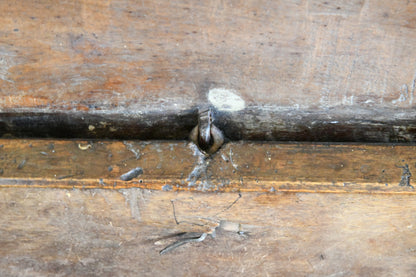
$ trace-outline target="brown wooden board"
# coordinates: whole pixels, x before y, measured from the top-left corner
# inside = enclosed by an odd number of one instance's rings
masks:
[[[313,0],[303,1],[184,1],[104,1],[98,0],[46,1],[0,1],[0,131],[2,135],[19,136],[160,139],[185,139],[197,120],[197,108],[208,104],[216,110],[216,122],[230,139],[399,142],[416,141],[414,101],[416,78],[416,55],[414,49],[416,42],[416,1],[378,1],[374,0],[334,1]]]
[[[194,144],[184,141],[92,141],[70,140],[3,140],[0,145],[0,276],[37,276],[54,275],[77,276],[236,276],[412,276],[416,273],[415,198],[412,175],[415,165],[415,146],[408,145],[319,144],[315,143],[289,144],[242,142],[225,144],[220,150],[209,157],[200,156]],[[161,255],[162,250],[181,238],[182,232],[192,237],[207,233],[205,241],[188,243]],[[137,170],[130,181],[124,176],[133,170]]]
[[[407,145],[318,144],[310,143],[296,144],[254,143],[242,142],[225,144],[219,151],[208,157],[203,156],[194,144],[186,141],[161,141],[157,142],[139,141],[90,141],[64,140],[0,140],[0,187],[86,188],[95,188],[116,189],[133,187],[168,191],[173,190],[185,191],[238,192],[250,191],[263,192],[310,192],[415,194],[412,174],[416,165],[416,146]]]
[[[0,192],[0,275],[5,276],[224,276],[412,276],[416,275],[415,196],[409,195],[290,193],[272,193],[242,192],[240,197],[238,193],[204,193],[152,191],[139,189],[105,190],[2,188]],[[159,251],[176,240],[171,236],[183,232],[207,232],[217,228],[215,239],[209,236],[202,242],[184,245],[164,255],[160,255]],[[172,202],[175,206],[177,223],[173,213]]]

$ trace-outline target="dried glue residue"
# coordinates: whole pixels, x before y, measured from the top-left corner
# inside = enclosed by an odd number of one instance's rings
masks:
[[[221,88],[214,88],[209,91],[208,96],[208,100],[219,110],[228,112],[232,112],[239,111],[245,108],[245,101],[232,90]]]

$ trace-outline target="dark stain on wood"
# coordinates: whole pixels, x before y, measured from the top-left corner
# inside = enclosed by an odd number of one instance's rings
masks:
[[[347,120],[342,116],[343,110],[339,109],[320,112],[286,112],[267,111],[257,108],[253,108],[234,113],[227,113],[214,110],[214,123],[221,129],[228,140],[298,141],[335,142],[416,142],[416,119],[402,119],[386,120],[381,117],[390,114],[393,119],[398,110],[391,111],[384,109],[375,110],[349,109],[345,112],[354,113],[354,117]],[[0,131],[4,137],[31,138],[82,138],[107,139],[176,140],[188,139],[191,130],[198,124],[198,108],[180,112],[156,110],[136,116],[125,114],[99,114],[77,113],[29,114],[25,113],[13,114],[8,113],[0,115]],[[408,113],[407,116],[416,118],[416,114]]]

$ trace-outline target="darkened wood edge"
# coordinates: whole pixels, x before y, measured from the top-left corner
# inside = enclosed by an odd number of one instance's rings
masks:
[[[275,141],[358,142],[416,142],[416,112],[412,110],[388,109],[374,109],[338,107],[319,111],[307,111],[275,107],[251,106],[242,111],[230,113],[213,109],[215,113],[215,124],[223,131],[227,139],[232,140]],[[0,113],[0,134],[4,137],[29,138],[79,138],[102,139],[138,139],[142,140],[173,139],[179,140],[188,138],[190,132],[198,121],[198,106],[187,110],[173,111],[159,109],[142,111],[133,111],[127,110],[121,113],[114,113],[110,111],[92,110],[88,112],[63,112],[58,111],[42,113],[43,112],[13,111]]]
[[[139,138],[144,140],[149,139],[186,139],[189,135],[190,130],[197,124],[197,114],[196,110],[191,110],[182,112],[173,112],[137,114],[116,114],[66,113],[59,112],[57,113],[6,113],[0,114],[0,131],[3,136],[27,138],[33,137],[40,138],[76,138],[127,139]]]

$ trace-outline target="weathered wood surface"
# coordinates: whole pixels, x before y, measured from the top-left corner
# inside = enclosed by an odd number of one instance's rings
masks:
[[[0,89],[1,133],[23,136],[89,137],[185,139],[196,122],[196,107],[207,104],[217,108],[217,122],[231,139],[345,141],[416,141],[414,101],[416,78],[416,1],[389,1],[364,0],[344,1],[305,0],[301,1],[184,1],[132,1],[112,0],[46,1],[0,1]]]
[[[42,140],[0,140],[0,187],[88,188],[100,188],[115,189],[136,187],[148,189],[237,192],[249,191],[264,192],[282,191],[289,192],[382,193],[415,194],[412,175],[416,164],[416,146],[401,145],[318,144],[308,143],[288,144],[266,143],[228,143],[210,157],[204,157],[193,143],[182,141],[149,142],[137,141],[102,141]],[[142,168],[131,178],[120,177],[136,168]]]
[[[413,276],[416,272],[415,193],[412,176],[415,164],[415,145],[392,145],[324,144],[228,143],[209,158],[201,158],[193,144],[183,141],[151,142],[131,141],[23,140],[3,140],[0,145],[0,276],[196,276],[383,276]],[[159,252],[177,239],[174,235],[182,232],[211,234],[202,242],[186,244],[162,256]],[[140,166],[143,173],[128,181],[121,180],[120,176]]]
[[[416,272],[415,197],[411,195],[397,195],[284,193],[268,194],[254,192],[232,193],[207,194],[203,193],[153,191],[136,189],[114,190],[87,190],[4,188],[0,190],[0,275],[6,276],[202,276],[414,276]],[[203,242],[185,245],[165,255],[159,255],[159,251],[175,239],[168,237],[179,232],[201,232],[219,226],[215,238],[209,237]],[[175,203],[178,224],[175,223],[171,202]],[[244,231],[240,236],[236,231]]]

